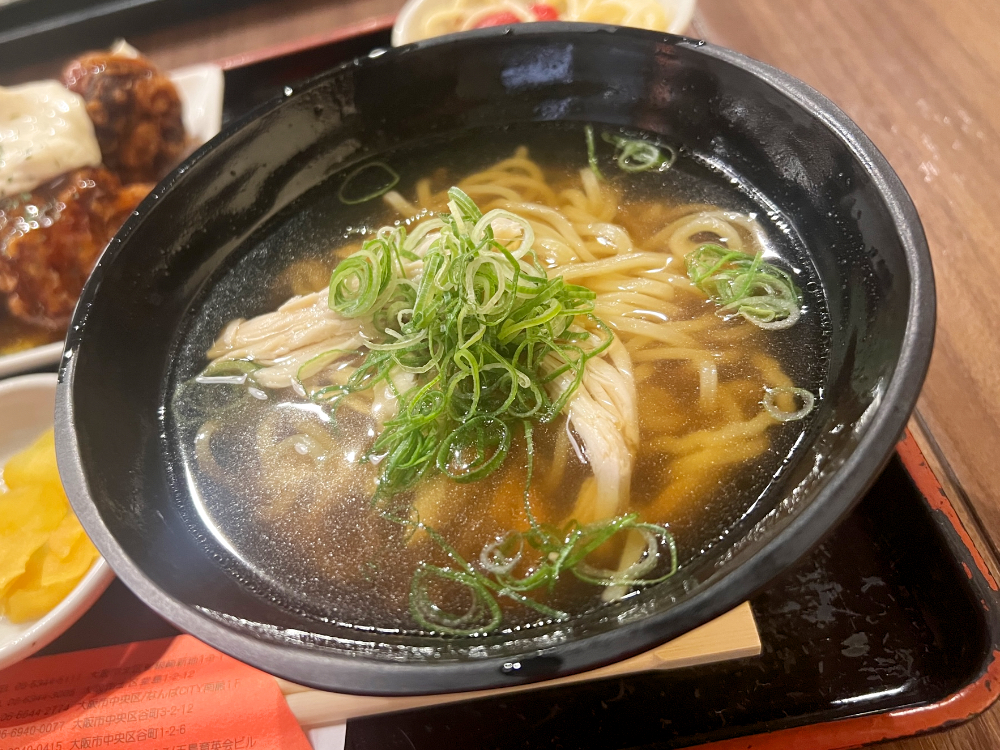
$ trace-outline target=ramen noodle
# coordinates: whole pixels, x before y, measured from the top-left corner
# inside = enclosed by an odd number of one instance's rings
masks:
[[[386,155],[338,176],[331,211],[357,216],[361,224],[322,255],[290,261],[275,278],[287,298],[275,307],[199,329],[212,343],[187,347],[200,373],[180,380],[171,406],[181,455],[202,516],[212,518],[222,544],[309,611],[366,628],[473,636],[560,620],[664,584],[751,509],[776,474],[816,409],[822,356],[793,368],[788,352],[816,351],[821,305],[806,296],[807,268],[793,266],[784,239],[745,198],[722,193],[704,164],[648,136],[591,129],[557,133],[564,145],[548,149],[540,126],[506,156],[464,173],[452,165],[455,146],[426,150],[422,169],[408,170],[406,154]]]

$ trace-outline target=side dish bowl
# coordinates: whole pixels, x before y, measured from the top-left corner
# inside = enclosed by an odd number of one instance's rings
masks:
[[[50,611],[38,619],[20,623],[12,623],[0,615],[0,670],[29,656],[44,647],[68,629],[100,596],[114,578],[114,573],[102,558],[98,558],[71,592]],[[18,452],[28,447],[44,432],[52,427],[57,376],[53,374],[36,374],[0,381],[0,467]]]
[[[83,292],[67,341],[57,399],[57,447],[61,474],[74,507],[90,536],[124,582],[169,621],[235,657],[297,682],[348,693],[403,694],[463,691],[544,680],[592,668],[641,652],[710,620],[750,597],[804,555],[848,512],[887,460],[915,403],[929,361],[934,327],[934,290],[929,256],[917,213],[898,178],[865,135],[834,105],[802,82],[738,53],[680,37],[620,28],[575,24],[531,24],[462,34],[373,54],[320,75],[227,129],[161,183],[112,242]],[[647,131],[700,155],[774,203],[804,243],[820,280],[830,316],[829,365],[816,414],[789,464],[750,514],[721,542],[671,579],[580,617],[506,635],[451,637],[374,634],[288,607],[239,557],[204,543],[214,532],[192,508],[187,484],[171,474],[164,416],[181,329],[220,275],[268,238],[275,226],[300,220],[308,210],[337,210],[325,178],[389,148],[479,126],[546,120],[592,122]],[[302,243],[330,243],[330,238],[302,233]]]

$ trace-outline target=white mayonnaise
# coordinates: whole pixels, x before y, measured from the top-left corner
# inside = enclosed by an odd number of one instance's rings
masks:
[[[101,164],[101,154],[92,123],[86,113],[84,100],[55,81],[40,81],[13,87],[0,87],[0,197],[28,191],[68,171]]]

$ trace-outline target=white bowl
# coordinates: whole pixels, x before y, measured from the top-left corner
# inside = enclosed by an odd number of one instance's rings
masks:
[[[74,589],[51,611],[37,620],[15,624],[0,615],[0,670],[20,661],[48,644],[68,629],[99,597],[114,578],[114,574],[103,558],[98,558]],[[47,429],[53,426],[54,404],[57,377],[53,374],[37,374],[0,381],[0,466],[14,454],[28,447]]]
[[[427,18],[427,13],[452,0],[407,0],[397,16],[392,30],[391,41],[392,46],[399,46],[415,41],[414,34],[415,27]],[[695,10],[696,0],[658,0],[668,13],[673,13],[673,20],[667,30],[668,33],[681,34],[686,30],[690,23]]]

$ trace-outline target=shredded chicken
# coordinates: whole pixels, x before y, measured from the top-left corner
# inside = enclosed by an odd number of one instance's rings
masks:
[[[568,424],[584,443],[582,447],[593,474],[581,487],[572,515],[582,525],[615,517],[628,505],[634,454],[640,440],[636,391],[630,356],[617,337],[604,356],[589,360],[580,386],[568,404]],[[627,539],[618,566],[619,571],[625,570],[640,559],[646,549],[642,536],[632,531]],[[602,597],[606,601],[615,600],[627,593],[628,588],[624,586],[606,587]],[[551,387],[554,396],[570,385],[571,377],[567,374],[556,379]]]
[[[254,379],[265,388],[280,388],[289,387],[302,364],[318,354],[334,349],[352,350],[360,348],[362,323],[359,319],[346,319],[329,309],[327,302],[327,289],[312,294],[293,297],[275,311],[248,320],[236,319],[226,326],[208,353],[211,359],[250,359],[265,366],[254,374]]]
[[[627,504],[629,496],[633,453],[639,439],[639,432],[635,385],[629,356],[623,345],[616,338],[605,355],[588,360],[581,384],[567,405],[569,424],[583,442],[583,450],[594,474],[594,482],[582,489],[572,516],[584,524],[613,517]],[[556,397],[572,383],[572,375],[566,373],[553,380],[549,394]]]

